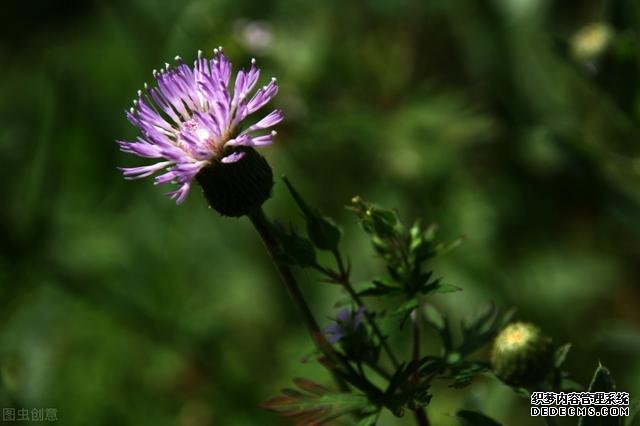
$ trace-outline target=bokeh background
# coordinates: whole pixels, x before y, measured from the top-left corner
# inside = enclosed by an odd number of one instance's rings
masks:
[[[2,191],[0,218],[0,403],[4,407],[56,407],[60,425],[278,425],[287,423],[257,406],[299,375],[330,385],[330,378],[313,362],[303,362],[313,348],[249,221],[224,219],[209,211],[198,189],[179,208],[148,180],[125,182],[115,167],[139,165],[142,160],[119,153],[113,140],[137,135],[123,115],[137,91],[156,69],[179,54],[187,59],[222,44],[234,64],[245,66],[253,56],[263,68],[263,77],[278,76],[281,90],[274,104],[287,112],[275,145],[264,152],[278,175],[285,172],[311,202],[336,219],[344,229],[344,249],[354,264],[356,279],[362,281],[383,271],[346,206],[354,194],[396,209],[407,222],[417,216],[440,224],[442,238],[468,237],[463,245],[435,265],[437,273],[465,291],[439,297],[432,302],[458,319],[490,302],[518,308],[518,318],[538,323],[559,343],[575,343],[567,365],[576,380],[586,385],[599,359],[611,369],[620,389],[640,396],[640,148],[637,135],[640,123],[640,7],[636,1],[466,0],[316,0],[60,1],[3,2],[0,32],[0,147]],[[529,404],[497,381],[483,377],[462,393],[440,386],[428,411],[434,425],[456,424],[453,413],[461,407],[477,407],[508,425],[542,424],[528,415]],[[323,325],[328,322],[340,293],[316,282],[314,274],[301,273],[304,289]],[[280,181],[265,210],[274,217],[300,223],[300,216]],[[411,418],[396,419],[386,413],[381,425],[411,424]],[[440,345],[434,337],[423,342],[434,354]]]

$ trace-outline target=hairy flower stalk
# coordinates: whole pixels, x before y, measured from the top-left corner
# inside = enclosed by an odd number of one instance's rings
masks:
[[[232,66],[220,47],[214,50],[212,59],[205,59],[200,51],[192,69],[177,55],[175,67],[167,65],[160,71],[152,71],[158,86],[150,87],[145,84],[127,114],[129,121],[140,129],[141,135],[134,141],[118,141],[122,151],[143,157],[161,160],[149,165],[121,169],[126,179],[138,179],[158,173],[154,184],[175,184],[178,188],[167,194],[179,204],[186,199],[194,179],[199,181],[211,206],[225,216],[241,216],[258,207],[270,196],[273,180],[270,167],[253,148],[271,145],[277,132],[267,131],[283,119],[282,110],[274,110],[253,124],[243,125],[245,120],[269,102],[279,92],[276,78],[254,92],[261,72],[252,59],[250,69],[237,71],[235,82],[231,83]]]

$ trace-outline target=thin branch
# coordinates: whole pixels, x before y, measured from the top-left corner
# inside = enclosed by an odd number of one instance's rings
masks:
[[[411,312],[411,317],[413,334],[412,345],[413,363],[416,369],[413,379],[415,381],[419,381],[419,374],[417,367],[420,360],[420,340],[421,336],[420,329],[420,311],[418,307]],[[418,426],[429,426],[430,424],[429,420],[423,407],[419,407],[414,410],[414,415]]]
[[[365,378],[360,376],[346,359],[336,351],[323,334],[309,307],[289,266],[279,260],[279,245],[272,231],[270,223],[261,208],[248,215],[248,216],[262,240],[272,260],[279,272],[283,282],[300,313],[303,321],[310,334],[312,339],[318,350],[326,356],[331,370],[337,376],[340,367],[345,368],[349,373],[344,379],[354,386],[375,399],[382,400],[383,392]]]
[[[349,279],[350,273],[349,269],[345,267],[342,257],[337,250],[333,250],[332,252],[338,267],[338,274],[334,274],[333,271],[329,270],[318,265],[320,269],[319,270],[329,276],[344,287],[350,296],[356,303],[359,307],[364,308],[364,313],[366,318],[374,333],[379,340],[382,347],[387,354],[395,369],[398,368],[399,364],[398,360],[379,327],[373,315],[366,307],[366,306],[351,284]]]

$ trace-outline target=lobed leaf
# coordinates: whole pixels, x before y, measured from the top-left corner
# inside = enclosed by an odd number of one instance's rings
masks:
[[[341,232],[338,226],[329,218],[322,215],[315,209],[308,205],[286,177],[282,177],[288,189],[304,216],[307,230],[307,234],[312,243],[318,248],[322,250],[336,250],[341,236]]]
[[[363,421],[370,418],[379,412],[379,407],[369,401],[366,395],[359,393],[335,393],[321,385],[307,379],[297,378],[293,380],[298,389],[286,389],[282,390],[283,395],[265,401],[261,406],[266,409],[279,413],[280,415],[293,418],[297,425],[320,425],[337,418],[349,414],[357,414],[364,415]],[[362,423],[366,425],[375,423]]]
[[[590,392],[610,392],[615,391],[615,383],[609,370],[601,364],[599,364],[595,371],[588,390]],[[586,416],[579,419],[578,426],[620,426],[622,421],[621,417],[608,416],[606,417],[590,417]]]
[[[292,227],[288,230],[279,223],[274,223],[272,229],[280,247],[280,252],[278,256],[278,260],[288,265],[302,267],[312,267],[316,262],[316,256],[314,247],[309,240],[299,235]]]
[[[555,353],[554,358],[554,364],[556,368],[560,368],[565,361],[571,348],[571,343],[566,343],[558,348]]]

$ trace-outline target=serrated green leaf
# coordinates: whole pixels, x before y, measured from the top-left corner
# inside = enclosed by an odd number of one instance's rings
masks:
[[[505,311],[501,318],[498,322],[496,326],[497,330],[501,330],[502,329],[511,322],[515,316],[517,310],[514,306]]]
[[[437,224],[433,223],[428,226],[426,230],[424,231],[423,236],[426,241],[432,241],[434,240],[439,227]]]
[[[497,310],[494,304],[490,303],[477,314],[472,317],[461,321],[462,336],[463,340],[458,350],[464,357],[490,341],[497,331]]]
[[[401,293],[400,287],[388,285],[378,280],[373,280],[371,285],[360,291],[357,293],[361,296],[378,296]]]
[[[293,186],[286,176],[283,176],[282,178],[290,193],[294,200],[301,210],[305,216],[309,215],[313,215],[315,213],[311,207],[306,203],[302,197],[298,192]]]
[[[588,390],[590,392],[610,392],[615,391],[615,383],[609,370],[601,364],[599,364],[595,371]],[[579,419],[578,426],[621,426],[621,418],[612,416],[602,417],[588,417],[586,416]]]
[[[501,426],[501,424],[487,416],[479,412],[470,410],[461,410],[456,413],[456,417],[459,419],[461,426]]]
[[[421,239],[423,235],[422,227],[420,219],[417,219],[412,226],[409,231],[409,234],[413,240]]]
[[[452,349],[452,340],[448,318],[442,314],[432,305],[426,305],[423,310],[425,321],[437,331],[442,341],[444,347],[445,353],[451,353]]]
[[[364,230],[373,237],[383,240],[398,236],[402,230],[402,226],[395,212],[391,210],[384,209],[373,205],[365,201],[359,197],[354,197],[352,201],[354,206],[350,208],[358,217]],[[379,242],[374,242],[375,245],[379,245]]]
[[[440,256],[445,254],[453,250],[459,246],[464,240],[464,237],[460,237],[450,243],[438,243],[434,249],[436,254]]]
[[[560,368],[565,361],[568,354],[571,348],[571,343],[568,343],[561,346],[556,350],[554,358],[554,364],[556,368]]]
[[[377,422],[380,413],[376,412],[371,414],[370,414],[360,420],[356,425],[357,426],[375,426]]]
[[[337,225],[330,218],[323,216],[318,215],[307,218],[307,232],[310,239],[317,248],[324,250],[336,250],[341,237],[341,232]]]
[[[305,424],[317,424],[351,413],[368,415],[380,409],[369,401],[366,395],[359,393],[334,393],[317,383],[304,379],[295,379],[294,382],[300,390],[294,389],[283,389],[283,395],[269,400],[263,403],[262,407],[288,417],[296,418],[300,421],[304,420]]]
[[[384,393],[388,396],[393,395],[397,388],[401,385],[411,372],[406,363],[401,363],[398,367],[394,373],[389,381],[389,383]]]
[[[487,325],[491,323],[491,319],[494,318],[497,312],[497,308],[493,302],[491,302],[481,309],[474,315],[468,318],[462,320],[461,327],[464,332],[472,332],[479,333],[482,331],[487,329]]]
[[[417,308],[419,303],[417,298],[414,297],[406,301],[393,311],[391,313],[392,316],[399,316],[401,320],[400,319],[401,326],[405,323],[411,312]]]
[[[522,398],[526,400],[530,400],[531,396],[531,392],[525,388],[521,387],[513,386],[511,388],[512,391]]]
[[[427,376],[433,376],[438,372],[442,370],[444,364],[440,358],[432,356],[426,356],[417,362],[410,362],[400,364],[393,374],[385,391],[386,406],[397,416],[401,416],[405,408],[414,409],[428,405],[432,396],[429,392],[430,384],[430,380],[424,378]]]
[[[299,388],[309,393],[314,395],[321,396],[325,395],[330,392],[328,389],[310,380],[302,378],[296,378],[292,380]]]
[[[412,240],[411,244],[409,248],[410,252],[415,256],[417,262],[422,262],[434,257],[435,257],[436,253],[430,241],[422,240]]]
[[[449,367],[451,371],[448,378],[453,380],[453,383],[449,386],[458,389],[463,388],[471,384],[474,378],[479,374],[489,371],[490,369],[488,364],[477,362],[467,362],[463,361]]]
[[[315,249],[309,240],[297,234],[292,227],[288,232],[281,224],[275,223],[272,228],[280,246],[281,251],[278,257],[280,261],[289,265],[303,267],[309,267],[314,265],[316,261]]]
[[[329,218],[321,215],[318,211],[310,207],[304,200],[286,177],[282,177],[290,193],[298,205],[304,216],[306,224],[307,234],[312,243],[318,248],[322,250],[336,250],[341,236],[341,232],[337,225]]]
[[[591,382],[589,388],[589,392],[610,392],[615,390],[615,383],[612,377],[610,371],[606,367],[601,364],[599,364],[594,374]]]
[[[449,293],[461,291],[463,290],[462,288],[451,284],[443,284],[439,283],[433,291],[433,292],[438,293]]]
[[[445,367],[446,363],[442,358],[429,355],[421,359],[419,363],[420,373],[423,376],[430,376],[442,371]]]
[[[432,305],[426,305],[423,311],[426,321],[438,331],[442,331],[446,328],[445,319],[441,313]]]
[[[379,236],[383,238],[391,237],[397,234],[397,230],[396,227],[399,223],[396,213],[392,211],[378,208],[369,208],[366,213],[372,222],[374,232]]]
[[[387,240],[376,236],[372,236],[371,239],[372,244],[376,252],[382,256],[387,255],[392,252],[392,247]]]
[[[510,321],[515,311],[511,310],[507,311],[501,318],[494,304],[490,303],[477,314],[469,319],[464,319],[461,323],[463,341],[457,349],[463,356],[467,355],[488,343],[493,339],[500,329],[502,329],[507,322]]]
[[[414,268],[410,281],[406,287],[412,290],[413,293],[419,292],[423,294],[426,294],[437,289],[440,284],[440,279],[436,279],[430,282],[433,275],[433,271],[429,271],[425,272],[421,271],[420,268]]]

